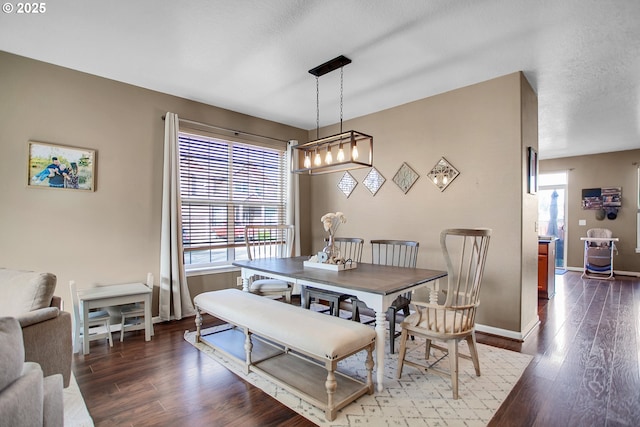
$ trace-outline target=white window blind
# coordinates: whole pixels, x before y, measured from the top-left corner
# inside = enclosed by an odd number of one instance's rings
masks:
[[[244,226],[252,224],[284,224],[286,212],[286,180],[288,175],[283,150],[235,142],[180,131],[179,136],[180,168],[180,187],[182,203],[182,223],[185,266],[189,269],[228,264],[234,260],[247,258],[244,242]]]

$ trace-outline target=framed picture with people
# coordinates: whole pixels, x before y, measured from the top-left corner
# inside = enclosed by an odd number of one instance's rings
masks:
[[[33,141],[28,142],[28,188],[46,188],[88,191],[95,191],[95,180],[96,154],[95,150]]]

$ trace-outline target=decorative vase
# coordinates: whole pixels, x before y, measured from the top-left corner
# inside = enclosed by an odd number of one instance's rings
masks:
[[[338,248],[334,246],[333,234],[329,234],[329,238],[326,246],[324,247],[323,252],[327,254],[327,263],[331,263],[331,264],[335,263],[335,260],[340,258],[340,252]]]

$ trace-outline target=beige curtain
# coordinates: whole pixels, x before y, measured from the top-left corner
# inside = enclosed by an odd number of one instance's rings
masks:
[[[299,181],[299,175],[294,173],[289,172],[289,178],[287,182],[288,189],[287,190],[289,203],[287,203],[287,207],[286,218],[287,224],[293,224],[295,232],[294,236],[294,255],[299,256],[301,251],[300,240],[300,220]],[[292,147],[298,144],[298,140],[290,140],[287,145],[286,164],[290,166],[293,161],[297,163],[298,157],[294,155]],[[297,164],[293,167],[298,168]]]
[[[181,319],[183,317],[195,315],[195,310],[191,300],[185,273],[182,254],[181,211],[181,205],[179,189],[179,169],[178,140],[179,120],[177,114],[167,112],[165,120],[162,211],[161,228],[160,271],[159,314],[161,320]]]
[[[300,212],[299,189],[299,175],[294,173],[289,172],[289,178],[287,182],[288,203],[287,204],[286,218],[287,224],[294,224],[294,256],[298,256],[301,255],[300,235]],[[297,168],[297,160],[298,158],[293,151],[292,147],[298,144],[298,140],[289,140],[287,146],[286,159],[286,163],[290,168],[292,161],[296,163],[293,167]],[[294,287],[292,293],[297,295],[301,293],[300,285],[294,283]]]

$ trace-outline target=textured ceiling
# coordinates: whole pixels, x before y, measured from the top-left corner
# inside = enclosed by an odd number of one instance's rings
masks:
[[[142,0],[132,1],[58,0],[46,3],[46,12],[39,15],[0,13],[0,50],[306,129],[316,128],[316,98],[315,79],[308,70],[343,53],[354,62],[344,68],[344,120],[522,70],[539,96],[539,151],[542,159],[640,148],[640,0],[353,0]],[[339,71],[320,77],[320,126],[339,121]]]

